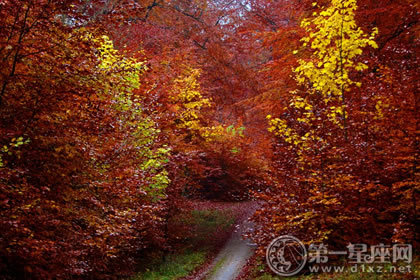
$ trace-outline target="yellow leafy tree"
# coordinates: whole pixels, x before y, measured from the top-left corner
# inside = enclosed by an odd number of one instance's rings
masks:
[[[194,137],[198,136],[202,137],[206,141],[213,141],[222,136],[227,131],[222,125],[212,126],[208,126],[204,123],[202,113],[203,109],[211,107],[211,100],[202,96],[200,84],[198,80],[200,76],[200,70],[192,68],[187,66],[182,74],[177,77],[174,81],[174,83],[170,98],[175,105],[178,116],[178,122],[177,127],[187,129]]]
[[[114,102],[115,109],[120,112],[121,122],[125,130],[130,131],[138,152],[138,157],[145,161],[138,167],[142,170],[150,173],[149,185],[144,187],[147,192],[155,199],[164,196],[164,190],[170,182],[167,170],[163,167],[164,163],[168,161],[168,156],[170,149],[165,145],[157,149],[151,148],[156,140],[160,131],[156,126],[153,120],[142,111],[142,98],[133,95],[133,90],[140,88],[140,79],[146,68],[145,62],[132,57],[125,56],[115,49],[112,40],[106,34],[100,38],[89,37],[100,46],[97,49],[99,62],[98,67],[98,71],[107,78],[103,80],[108,81],[104,84],[105,90],[105,94],[111,95]]]
[[[359,82],[353,81],[350,77],[350,71],[362,71],[368,68],[366,64],[359,62],[355,62],[356,57],[363,53],[363,48],[370,46],[374,48],[378,47],[374,39],[379,30],[375,27],[371,34],[367,34],[356,24],[355,15],[357,0],[332,0],[331,5],[320,12],[314,12],[312,18],[302,20],[301,26],[309,34],[301,39],[303,49],[308,47],[314,51],[309,59],[299,59],[299,65],[293,70],[297,83],[308,88],[306,96],[298,96],[295,91],[290,93],[295,94],[288,107],[303,111],[302,115],[296,120],[301,123],[309,123],[315,120],[313,109],[315,104],[311,104],[310,95],[320,94],[328,109],[326,113],[329,120],[343,128],[346,128],[346,112],[345,93],[349,91],[352,86],[362,86]],[[283,135],[287,142],[303,147],[308,139],[318,139],[311,130],[301,138],[293,129],[288,127],[285,121],[278,118],[272,118],[269,114],[269,130],[279,136]],[[341,116],[342,122],[336,117]],[[298,49],[293,54],[299,54]],[[312,4],[316,6],[317,2]]]
[[[210,107],[212,102],[207,98],[203,98],[198,80],[200,73],[200,70],[187,67],[182,75],[175,79],[172,91],[172,95],[170,97],[171,101],[177,103],[177,110],[179,113],[179,121],[178,127],[185,128],[195,131],[199,131],[202,127],[200,117],[200,112],[203,108]]]
[[[362,54],[363,50],[366,46],[370,46],[374,48],[378,47],[374,39],[378,33],[378,29],[374,28],[371,34],[366,34],[357,24],[355,20],[355,11],[357,8],[357,0],[332,0],[330,6],[319,13],[313,12],[313,19],[305,19],[301,22],[301,26],[309,35],[301,39],[303,43],[303,47],[309,46],[314,52],[310,59],[306,60],[299,60],[299,66],[294,69],[298,84],[305,85],[311,85],[309,92],[311,94],[321,94],[327,104],[331,101],[334,102],[339,99],[341,105],[337,106],[330,106],[328,114],[328,118],[332,121],[341,126],[346,126],[346,114],[345,93],[348,92],[353,85],[360,87],[361,83],[351,80],[350,75],[351,70],[362,71],[368,69],[367,65],[361,62],[355,63],[356,57]],[[337,116],[342,116],[343,124],[339,123]],[[312,4],[316,6],[317,2]],[[298,50],[293,53],[297,54]]]
[[[312,18],[304,19],[301,23],[301,27],[305,30],[307,35],[301,39],[302,47],[293,53],[302,57],[298,61],[298,66],[293,70],[299,89],[292,91],[290,101],[285,109],[285,118],[267,116],[269,124],[268,130],[278,137],[291,152],[296,168],[292,169],[302,177],[297,176],[293,173],[287,173],[284,177],[300,186],[295,190],[290,188],[290,196],[296,196],[296,200],[300,199],[300,212],[291,212],[290,217],[276,225],[276,229],[280,231],[289,229],[304,228],[312,234],[313,241],[322,242],[332,233],[331,229],[346,219],[356,219],[352,216],[337,211],[343,207],[337,195],[358,188],[351,174],[343,174],[341,167],[340,149],[337,132],[344,128],[344,138],[347,142],[346,118],[348,118],[346,110],[346,96],[352,88],[362,86],[359,82],[352,80],[351,73],[368,69],[366,64],[357,62],[357,58],[363,53],[363,49],[369,46],[374,48],[378,47],[374,40],[379,31],[375,28],[370,34],[365,33],[357,24],[355,20],[355,12],[357,8],[357,0],[331,0],[331,4],[327,7],[321,7],[321,11],[313,13]],[[380,115],[381,105],[378,101],[377,109]],[[320,229],[319,223],[326,227]],[[282,186],[287,190],[289,186]]]

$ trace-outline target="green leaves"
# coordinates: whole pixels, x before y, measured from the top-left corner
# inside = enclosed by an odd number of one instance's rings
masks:
[[[227,127],[226,130],[227,133],[232,135],[233,136],[234,136],[238,135],[242,137],[244,136],[243,132],[245,129],[245,127],[241,126],[242,127],[235,128],[235,126],[233,125],[231,125]]]
[[[146,179],[147,183],[142,187],[154,201],[165,196],[164,191],[170,182],[164,163],[168,162],[170,149],[165,145],[161,147],[156,147],[156,140],[160,133],[151,117],[145,114],[142,109],[142,98],[134,95],[134,91],[140,87],[141,76],[146,69],[145,65],[145,61],[141,61],[135,58],[130,58],[121,54],[115,49],[112,41],[106,36],[98,38],[89,35],[89,40],[95,43],[99,43],[98,54],[99,63],[98,68],[100,73],[105,75],[103,82],[107,84],[105,93],[112,100],[114,109],[120,113],[118,117],[122,129],[130,132],[130,138],[125,141],[127,145],[132,145],[136,147],[137,160],[143,162],[138,165],[138,168],[146,173]]]
[[[17,150],[14,148],[18,148],[23,145],[30,143],[30,139],[29,138],[25,140],[23,137],[19,137],[17,138],[13,138],[11,139],[9,144],[2,147],[1,146],[0,153],[0,168],[4,166],[3,158],[1,153],[12,155],[14,150]]]

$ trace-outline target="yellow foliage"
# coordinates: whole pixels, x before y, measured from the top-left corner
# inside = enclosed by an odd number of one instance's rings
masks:
[[[119,87],[116,89],[114,84],[112,89],[127,93],[132,89],[136,89],[140,87],[139,81],[139,77],[147,68],[144,61],[139,61],[138,59],[131,57],[127,57],[121,54],[114,48],[112,40],[107,36],[105,35],[100,38],[91,38],[92,42],[99,43],[98,54],[99,63],[98,68],[107,75],[110,80],[114,82],[117,78]]]
[[[319,13],[313,13],[313,18],[302,20],[301,27],[309,34],[301,39],[303,46],[309,46],[314,54],[308,59],[300,59],[299,64],[294,70],[296,82],[310,89],[305,97],[296,96],[296,91],[291,92],[294,96],[288,106],[301,112],[301,116],[297,118],[297,122],[309,124],[316,120],[313,106],[310,102],[312,94],[320,94],[327,108],[325,113],[328,120],[343,128],[341,121],[346,119],[345,92],[349,91],[352,86],[362,86],[359,82],[351,81],[350,72],[355,71],[362,71],[368,68],[364,63],[355,63],[355,58],[362,54],[363,48],[370,46],[374,48],[378,47],[374,40],[379,30],[374,28],[372,34],[367,34],[357,26],[355,19],[355,12],[357,5],[357,0],[331,0],[331,5]],[[288,127],[285,121],[267,115],[270,126],[268,130],[278,136],[283,137],[286,142],[304,149],[308,140],[319,140],[315,135],[314,131],[309,132],[309,136],[301,137],[292,129]],[[295,50],[294,55],[299,53]]]
[[[209,126],[205,121],[202,110],[206,108],[211,108],[211,99],[203,97],[201,87],[199,82],[200,70],[187,66],[185,66],[183,73],[176,78],[173,84],[169,99],[173,103],[177,113],[178,120],[177,127],[179,128],[188,130],[192,137],[198,137],[207,142],[218,141],[227,141],[232,142],[231,138],[239,136],[243,138],[243,133],[244,127],[235,127],[231,125],[227,127],[224,125],[217,125]]]
[[[374,119],[379,120],[384,118],[384,110],[385,110],[389,109],[390,105],[386,103],[380,98],[376,98],[377,102],[376,100],[375,110],[376,108],[376,116],[375,114]]]
[[[107,95],[107,97],[99,95],[100,98],[107,98],[111,97],[116,110],[121,113],[121,124],[127,131],[131,131],[131,135],[134,139],[132,144],[138,148],[138,156],[145,160],[138,168],[149,172],[149,185],[143,187],[155,200],[164,196],[163,191],[170,182],[166,169],[162,167],[164,162],[168,160],[168,155],[171,150],[164,145],[156,150],[151,148],[157,137],[160,132],[156,127],[154,121],[142,111],[141,97],[137,96],[133,96],[133,90],[139,89],[141,76],[147,68],[144,61],[139,60],[134,57],[128,57],[115,49],[112,41],[108,36],[96,37],[90,34],[86,38],[99,45],[96,50],[97,54],[98,62],[97,68],[98,74],[104,76],[103,83],[104,91],[101,95]]]
[[[200,85],[198,81],[200,74],[200,70],[187,67],[183,74],[181,75],[175,80],[170,98],[172,102],[180,104],[179,117],[180,122],[178,125],[179,128],[185,128],[198,133],[202,127],[200,117],[202,109],[211,106],[210,100],[202,97]]]
[[[374,28],[372,34],[367,34],[357,26],[354,13],[357,8],[357,0],[332,0],[331,5],[319,14],[314,13],[312,19],[304,19],[300,25],[308,32],[308,35],[300,40],[305,44],[310,45],[310,48],[315,50],[311,60],[299,60],[299,66],[294,69],[296,75],[296,79],[299,84],[311,83],[312,89],[308,92],[311,94],[318,93],[322,95],[326,102],[343,99],[344,92],[348,91],[352,85],[361,86],[349,78],[351,70],[362,71],[368,68],[364,63],[355,63],[353,59],[362,54],[363,47],[370,46],[374,48],[378,47],[374,39],[378,33],[378,29]],[[345,116],[345,106],[338,108],[332,108],[328,115],[331,121],[338,123],[336,116],[338,114]]]
[[[315,136],[312,132],[307,132],[305,135],[301,136],[293,129],[288,126],[285,120],[278,118],[271,118],[271,115],[269,121],[269,125],[268,131],[273,133],[277,136],[281,137],[286,142],[290,144],[297,149],[296,150],[299,157],[298,160],[302,163],[304,162],[303,153],[306,150],[310,149],[309,141],[320,140],[319,138]],[[306,121],[305,118],[301,120]]]
[[[179,121],[178,127],[187,129],[191,132],[193,136],[200,136],[206,141],[212,141],[222,136],[225,132],[225,128],[221,125],[217,126],[207,126],[203,124],[202,115],[202,109],[211,107],[211,103],[210,99],[202,97],[200,84],[198,80],[200,76],[200,70],[189,67],[186,67],[184,71],[174,82],[170,98],[171,101],[179,105],[178,108],[178,113]]]

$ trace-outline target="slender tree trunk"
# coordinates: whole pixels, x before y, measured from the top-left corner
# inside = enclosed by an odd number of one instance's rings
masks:
[[[12,65],[12,69],[3,82],[0,93],[0,107],[1,107],[6,89],[10,80],[15,74],[17,63],[19,58],[19,54],[22,46],[22,43],[25,33],[26,24],[28,17],[30,9],[30,5],[29,4],[25,12],[23,21],[18,40],[15,54],[13,58]]]

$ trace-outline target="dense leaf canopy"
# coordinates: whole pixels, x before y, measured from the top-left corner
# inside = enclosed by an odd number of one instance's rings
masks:
[[[418,164],[418,91],[419,3],[413,0],[386,1],[326,0],[315,1],[263,0],[170,0],[105,0],[0,0],[0,279],[111,279],[132,274],[139,258],[153,257],[154,251],[172,251],[178,234],[168,221],[186,207],[188,199],[239,200],[258,200],[261,206],[254,216],[255,230],[249,234],[257,243],[259,257],[275,235],[292,234],[307,242],[324,242],[338,249],[350,242],[380,243],[403,242],[418,248],[419,175]]]

